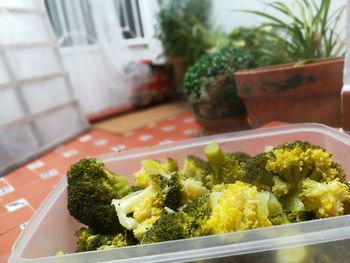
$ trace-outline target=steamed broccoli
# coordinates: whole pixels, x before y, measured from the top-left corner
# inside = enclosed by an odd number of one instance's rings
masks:
[[[187,221],[183,224],[188,228],[188,235],[191,237],[196,237],[206,235],[208,235],[208,231],[203,227],[211,214],[212,211],[211,200],[216,196],[209,193],[188,204],[180,208],[180,211],[186,215],[185,220]]]
[[[197,237],[207,235],[219,233],[223,233],[263,226],[267,226],[271,225],[268,217],[271,209],[273,215],[277,214],[282,211],[273,204],[273,202],[269,202],[270,198],[268,193],[257,192],[255,187],[251,187],[243,182],[238,182],[235,184],[219,185],[215,186],[213,192],[207,194],[201,197],[196,200],[181,207],[179,211],[173,211],[162,214],[147,232],[143,236],[141,243],[149,243],[193,237]],[[246,195],[246,198],[237,199],[237,197],[241,197]],[[277,200],[277,203],[281,207]]]
[[[214,142],[209,144],[204,148],[204,152],[208,160],[209,164],[213,171],[215,175],[218,175],[220,172],[221,168],[224,164],[225,160],[225,156],[224,153],[217,142]]]
[[[188,179],[189,178],[202,182],[202,183],[205,187],[209,189],[213,186],[214,182],[213,183],[214,177],[213,172],[209,164],[209,163],[202,159],[193,155],[188,155],[184,161],[184,166],[179,175],[184,179]]]
[[[272,225],[269,219],[269,211],[268,206],[265,200],[260,198],[256,187],[237,181],[235,184],[219,185],[216,188],[214,187],[211,198],[212,212],[204,227],[209,233],[214,234],[224,233],[255,228],[268,226]]]
[[[237,152],[233,153],[225,154],[223,166],[222,166],[220,171],[217,177],[216,183],[223,183],[227,184],[229,183],[233,183],[237,181],[241,181],[249,183],[253,181],[253,178],[251,178],[251,174],[247,173],[246,165],[251,157],[247,154],[242,152]]]
[[[104,250],[114,248],[127,246],[136,244],[136,241],[132,235],[127,231],[123,233],[107,234],[101,234],[89,228],[82,227],[82,228],[75,232],[75,236],[78,238],[77,241],[76,252],[82,252],[96,250]]]
[[[159,174],[166,177],[171,174],[178,171],[178,166],[175,160],[171,158],[167,158],[163,161],[149,160],[143,160],[141,163],[141,168],[138,172],[134,173],[134,176],[135,186],[143,187],[146,188],[149,184],[150,180],[149,176]]]
[[[339,165],[331,160],[332,154],[318,146],[311,144],[307,142],[297,141],[291,144],[287,143],[273,149],[267,153],[267,158],[266,169],[276,174],[283,181],[289,184],[293,187],[297,185],[300,180],[307,177],[320,182],[327,182],[335,179],[343,182],[345,178],[345,174]]]
[[[196,201],[183,207],[181,211],[188,215],[190,230],[190,236],[199,236],[211,234],[223,233],[272,225],[270,220],[279,217],[283,214],[282,207],[278,200],[271,193],[265,192],[259,192],[256,187],[239,181],[233,184],[228,184],[216,185],[210,193],[202,197]]]
[[[182,204],[188,203],[196,200],[200,197],[206,194],[213,185],[214,181],[214,176],[209,164],[205,161],[193,155],[188,155],[184,161],[184,167],[179,173],[180,182],[181,186],[181,196]]]
[[[273,175],[273,180],[272,193],[280,199],[284,209],[288,211],[288,216],[291,221],[302,221],[314,218],[312,214],[314,211],[305,207],[305,202],[308,202],[306,194],[301,201],[302,183],[306,178],[321,183],[326,183],[335,180],[341,183],[344,182],[345,175],[339,164],[333,162],[331,154],[320,147],[307,142],[297,141],[293,143],[287,143],[280,146],[276,147],[265,153],[266,163],[265,169]]]
[[[347,185],[336,180],[321,183],[308,178],[301,182],[301,188],[300,199],[304,204],[307,211],[315,212],[317,218],[321,218],[342,215],[344,214],[344,206],[350,203],[350,192]]]
[[[140,243],[143,244],[160,242],[172,240],[182,239],[190,237],[188,224],[189,220],[188,216],[185,213],[172,211],[168,211],[163,213],[152,226],[149,230],[145,232]]]
[[[127,179],[124,177],[116,175],[108,170],[101,161],[93,158],[86,158],[71,166],[71,167],[67,173],[67,180],[68,184],[67,189],[68,201],[68,210],[72,216],[82,223],[87,225],[100,233],[115,233],[123,230],[122,226],[118,223],[118,219],[113,208],[111,205],[111,200],[121,198],[129,192],[129,185]]]
[[[162,215],[164,208],[177,209],[180,203],[180,186],[177,174],[176,173],[168,175],[152,174],[148,175],[149,181],[148,186],[144,189],[130,194],[121,199],[114,199],[113,202],[120,224],[130,231],[131,229],[138,240],[141,240],[143,235],[157,220]]]
[[[77,251],[99,250],[138,244],[144,244],[230,232],[328,217],[350,213],[350,196],[349,183],[345,181],[345,175],[339,164],[333,162],[331,154],[320,147],[306,142],[298,141],[271,148],[253,157],[243,152],[224,153],[218,143],[211,143],[204,149],[208,162],[192,155],[185,157],[183,169],[179,170],[175,159],[168,158],[163,161],[143,160],[141,169],[134,174],[136,186],[128,186],[127,180],[108,171],[102,162],[92,158],[83,160],[72,166],[68,173],[68,206],[70,213],[83,223],[87,224],[90,228],[83,228],[75,233],[78,238]],[[302,248],[298,253],[304,258],[304,252]],[[284,257],[284,252],[277,255]]]
[[[260,190],[271,190],[272,181],[270,173],[266,171],[265,167],[266,163],[266,158],[260,154],[253,158],[246,153],[242,152],[226,153],[225,155],[220,147],[217,143],[210,143],[205,149],[205,153],[208,159],[208,162],[215,172],[214,179],[213,179],[215,184],[231,184],[237,181],[241,181],[247,183],[257,186]]]

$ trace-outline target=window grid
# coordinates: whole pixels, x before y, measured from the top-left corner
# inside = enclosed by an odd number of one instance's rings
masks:
[[[8,76],[7,82],[0,84],[0,91],[6,89],[13,90],[20,110],[23,116],[0,125],[0,132],[7,133],[14,129],[20,131],[22,127],[28,128],[28,133],[22,135],[32,139],[33,149],[22,152],[17,156],[13,157],[13,153],[19,150],[12,147],[17,143],[9,141],[6,145],[6,153],[4,148],[1,154],[10,154],[4,156],[6,160],[10,160],[10,162],[0,162],[0,176],[29,160],[41,153],[70,138],[75,135],[87,129],[88,125],[80,110],[77,102],[74,98],[72,88],[67,75],[63,70],[63,64],[60,55],[58,46],[53,34],[49,21],[45,13],[35,9],[7,8],[7,11],[14,16],[23,14],[38,15],[42,17],[47,37],[46,42],[38,43],[18,43],[0,44],[0,59]],[[37,77],[29,77],[24,79],[19,77],[16,72],[16,68],[9,61],[8,51],[39,49],[42,48],[49,48],[53,50],[60,70],[55,73],[50,75],[44,75]],[[27,84],[44,83],[51,79],[63,78],[68,93],[67,101],[59,105],[49,107],[32,114],[23,92]],[[40,130],[36,123],[46,117],[68,108],[72,110],[77,117],[78,124],[79,128],[73,128],[49,142],[42,141],[46,134],[44,130]]]

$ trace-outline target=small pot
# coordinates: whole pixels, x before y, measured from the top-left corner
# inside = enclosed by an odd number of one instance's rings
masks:
[[[344,62],[344,58],[329,58],[316,60],[311,63],[300,66],[295,66],[295,64],[286,64],[241,71],[235,72],[235,78],[238,96],[244,100],[251,126],[255,128],[271,121],[278,121],[294,123],[305,122],[316,122],[339,127],[341,122],[341,96]]]

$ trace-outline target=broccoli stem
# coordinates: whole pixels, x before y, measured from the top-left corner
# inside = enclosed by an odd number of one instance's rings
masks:
[[[205,147],[204,152],[208,160],[209,164],[216,175],[218,175],[222,166],[223,166],[225,160],[225,156],[218,143],[216,142],[214,142],[209,144]]]

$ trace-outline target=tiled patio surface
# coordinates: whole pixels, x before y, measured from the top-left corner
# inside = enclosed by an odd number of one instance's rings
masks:
[[[12,245],[20,233],[47,195],[57,183],[65,174],[70,165],[82,158],[88,156],[96,156],[122,150],[123,151],[134,148],[144,147],[188,139],[198,135],[199,127],[190,113],[184,113],[172,118],[155,123],[151,123],[146,127],[123,136],[116,135],[96,130],[92,130],[44,155],[23,167],[0,178],[0,262],[6,262],[10,254]]]

